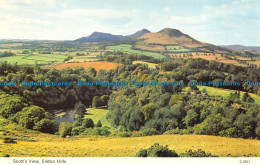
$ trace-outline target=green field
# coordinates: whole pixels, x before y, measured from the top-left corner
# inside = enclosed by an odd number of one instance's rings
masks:
[[[109,126],[110,128],[110,125],[108,121],[106,119],[106,115],[108,111],[107,109],[100,109],[90,108],[92,109],[88,109],[86,114],[85,117],[86,118],[91,118],[94,122],[95,125],[98,121],[99,119],[101,122],[103,127],[104,126]]]
[[[125,53],[132,54],[141,55],[148,56],[156,58],[164,58],[166,57],[159,53],[145,51],[135,50],[132,49],[132,45],[126,44],[119,44],[121,45],[109,46],[108,49],[111,50],[120,51]]]
[[[48,54],[36,54],[31,55],[25,54],[27,55],[22,54],[18,54],[15,56],[5,57],[1,57],[0,60],[0,62],[7,62],[13,64],[17,62],[18,65],[27,64],[49,64],[54,62],[65,61],[63,60],[67,57],[66,55]]]
[[[171,45],[169,45],[165,47],[166,51],[171,52],[189,52],[190,50],[181,46]]]
[[[200,89],[198,90],[203,90],[201,89],[205,88],[210,96],[221,96],[225,98],[227,98],[232,91],[233,93],[237,91],[236,90],[224,89],[212,87],[202,86],[196,86]],[[252,93],[249,93],[249,94],[255,101],[254,105],[255,104],[259,106],[260,106],[260,96],[257,95]],[[243,94],[247,92],[240,91],[240,96],[242,99]],[[185,88],[184,91],[188,91],[188,88]]]

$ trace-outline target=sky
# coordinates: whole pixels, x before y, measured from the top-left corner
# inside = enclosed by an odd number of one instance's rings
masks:
[[[168,27],[178,29],[184,33],[200,41],[211,43],[217,45],[225,45],[238,44],[250,46],[260,46],[260,11],[259,13],[260,0],[165,0],[0,0],[0,39],[37,39],[60,40],[73,40],[81,37],[90,35],[94,31],[111,33],[114,34],[128,35],[145,28],[153,32],[157,32],[164,28]]]

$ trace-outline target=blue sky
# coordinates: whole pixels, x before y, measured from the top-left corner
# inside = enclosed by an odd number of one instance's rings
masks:
[[[233,44],[239,44],[256,46],[260,46],[260,14],[259,10],[260,0],[162,0],[82,0],[0,0],[0,39],[40,39],[63,40],[71,40],[90,35],[94,31],[106,32],[116,34],[128,35],[144,28],[146,28],[154,33],[166,27],[176,28],[198,40],[218,45]]]

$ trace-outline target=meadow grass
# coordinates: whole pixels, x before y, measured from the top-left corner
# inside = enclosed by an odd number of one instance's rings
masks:
[[[121,45],[109,46],[108,49],[110,50],[121,51],[126,53],[131,54],[141,55],[148,56],[156,58],[165,58],[165,56],[161,55],[163,54],[152,52],[144,51],[136,50],[132,49],[132,45],[126,44],[119,44]]]
[[[100,120],[102,124],[102,126],[106,126],[110,127],[110,123],[108,122],[106,118],[106,113],[107,115],[108,111],[107,109],[100,109],[94,108],[90,108],[89,110],[88,108],[86,115],[85,114],[84,118],[91,118],[94,122],[94,124],[97,124],[98,120]]]
[[[66,138],[64,139],[58,138],[50,140],[46,139],[34,142],[21,141],[17,141],[17,144],[6,144],[0,141],[0,154],[8,154],[12,157],[33,157],[38,156],[45,157],[132,157],[142,148],[147,148],[156,143],[163,145],[168,145],[170,149],[174,150],[179,154],[184,152],[190,149],[194,150],[201,149],[212,154],[225,157],[228,156],[255,156],[260,157],[260,140],[254,140],[234,138],[219,137],[215,136],[201,135],[155,135],[157,136],[135,137],[130,137],[126,138],[122,137],[96,137]]]

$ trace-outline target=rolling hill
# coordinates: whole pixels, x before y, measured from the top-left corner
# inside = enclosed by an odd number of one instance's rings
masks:
[[[139,37],[139,39],[141,39],[147,44],[161,44],[166,45],[170,44],[175,45],[179,45],[187,47],[200,47],[204,45],[203,43],[194,39],[188,35],[183,33],[180,31],[176,29],[169,28],[165,28],[160,31],[156,33],[147,33]]]
[[[82,37],[78,39],[76,39],[76,41],[85,42],[103,42],[116,41],[125,40],[133,38],[136,38],[144,34],[149,33],[150,33],[150,31],[146,29],[141,29],[143,30],[138,31],[133,34],[125,36],[121,35],[115,35],[108,33],[98,32],[94,32],[90,35],[86,37]]]

